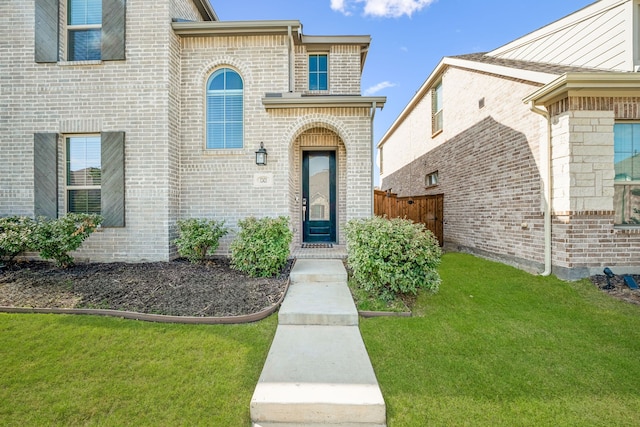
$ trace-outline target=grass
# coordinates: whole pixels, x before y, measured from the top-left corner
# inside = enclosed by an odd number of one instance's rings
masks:
[[[360,327],[386,401],[389,426],[640,426],[640,307],[612,299],[587,282],[566,283],[556,279],[533,276],[515,269],[463,254],[446,254],[439,270],[443,281],[438,294],[420,294],[413,310],[419,317],[362,319]],[[207,326],[159,324],[90,316],[0,314],[0,426],[80,425],[87,426],[148,426],[165,425],[250,426],[249,403],[277,325],[276,316],[255,324]]]
[[[386,301],[380,298],[373,296],[368,292],[364,290],[356,284],[355,279],[349,277],[348,284],[352,295],[357,308],[360,311],[404,312],[409,312],[410,310],[401,298],[397,297],[391,301]]]
[[[438,294],[421,294],[413,311],[421,312],[421,317],[362,319],[360,327],[386,402],[389,426],[590,426],[640,426],[640,307],[612,299],[599,291],[587,281],[568,283],[555,278],[534,276],[513,268],[463,254],[446,254],[439,270],[443,281]]]
[[[243,325],[190,325],[158,324],[91,316],[0,314],[0,425],[33,426],[49,425],[118,426],[235,426],[250,425],[249,404],[276,328],[277,316],[258,323]]]

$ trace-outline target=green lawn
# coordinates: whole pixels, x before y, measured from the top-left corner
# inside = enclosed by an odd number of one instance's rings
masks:
[[[255,324],[202,326],[159,324],[91,316],[0,314],[0,425],[23,426],[67,425],[100,426],[250,426],[249,403],[276,328],[276,316]]]
[[[608,298],[586,282],[572,283],[529,275],[518,270],[462,254],[446,254],[440,270],[443,281],[438,295],[420,295],[415,310],[421,317],[361,319],[361,329],[386,401],[389,426],[640,426],[640,307]],[[276,327],[276,316],[255,324],[207,326],[158,324],[90,316],[0,314],[0,425],[23,426],[59,425],[140,426],[249,426],[249,403]]]
[[[420,295],[415,309],[422,317],[361,319],[361,330],[386,401],[389,426],[640,426],[640,307],[614,300],[599,291],[587,281],[568,283],[552,278],[533,276],[513,268],[462,254],[445,254],[440,270],[443,282],[437,295]]]

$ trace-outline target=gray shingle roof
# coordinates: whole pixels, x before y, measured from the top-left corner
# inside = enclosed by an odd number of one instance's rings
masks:
[[[453,58],[494,65],[543,73],[555,74],[559,76],[568,73],[591,72],[606,72],[608,71],[591,68],[561,65],[535,62],[518,60],[506,59],[489,56],[484,52],[480,53],[476,53],[453,56],[449,58]]]

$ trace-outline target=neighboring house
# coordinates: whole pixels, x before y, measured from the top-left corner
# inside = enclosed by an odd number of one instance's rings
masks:
[[[640,72],[640,0],[602,0],[490,52],[443,58],[378,144],[381,173],[381,188],[405,196],[444,193],[444,247],[468,251],[531,270],[572,280],[600,272],[607,265],[617,273],[640,271]]]
[[[385,97],[361,97],[361,76],[370,42],[370,36],[305,36],[300,21],[220,22],[208,0],[16,0],[0,2],[2,46],[0,88],[0,216],[17,215],[57,217],[69,212],[94,212],[104,215],[103,228],[84,243],[78,256],[95,261],[169,260],[175,257],[176,220],[194,217],[223,220],[234,230],[240,218],[288,215],[294,234],[294,247],[306,241],[328,241],[344,244],[344,224],[350,219],[372,215],[372,123],[376,109],[384,106]],[[310,158],[316,168],[326,168],[324,191],[330,203],[318,224],[302,206],[309,196]],[[258,165],[255,155],[262,145],[267,152],[267,165]],[[232,234],[222,241],[220,252],[227,251]]]

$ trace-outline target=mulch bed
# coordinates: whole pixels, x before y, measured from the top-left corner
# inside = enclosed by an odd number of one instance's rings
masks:
[[[232,269],[228,258],[215,258],[200,264],[192,264],[183,259],[170,262],[126,263],[100,263],[78,264],[67,269],[59,269],[49,262],[34,261],[6,264],[0,268],[0,306],[38,308],[82,308],[105,309],[177,316],[212,317],[238,316],[257,313],[276,304],[284,294],[293,262],[289,261],[279,276],[272,278],[250,278],[245,274]],[[640,290],[630,290],[620,275],[610,279],[611,289],[607,289],[608,285],[605,275],[597,275],[590,278],[593,284],[612,297],[640,305]],[[633,275],[636,282],[640,284],[640,275]]]
[[[625,283],[622,275],[617,275],[609,280],[611,287],[609,290],[606,275],[597,275],[590,278],[592,283],[604,292],[613,297],[634,304],[640,305],[640,290],[631,290]],[[640,285],[640,275],[631,275],[639,285]]]
[[[178,316],[213,317],[236,316],[256,313],[277,303],[284,293],[292,264],[290,260],[279,276],[272,278],[252,278],[231,268],[229,258],[210,259],[201,264],[192,264],[183,259],[169,262],[125,263],[99,263],[77,264],[67,269],[58,269],[52,263],[36,261],[14,263],[0,268],[0,306],[39,308],[83,308],[106,309]]]

